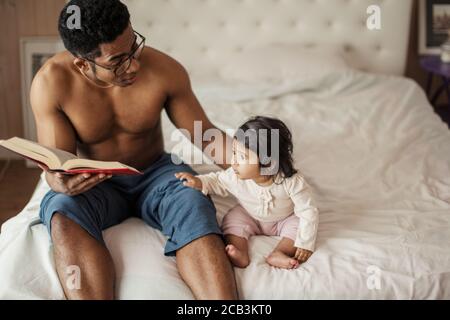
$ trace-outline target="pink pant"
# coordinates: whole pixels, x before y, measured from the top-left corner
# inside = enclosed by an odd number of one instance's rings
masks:
[[[252,236],[256,235],[279,236],[292,239],[295,243],[299,221],[299,218],[293,214],[285,219],[280,221],[269,223],[261,222],[256,220],[248,214],[248,213],[241,205],[237,205],[228,212],[224,218],[222,225],[222,230],[225,235],[233,235],[247,239]]]

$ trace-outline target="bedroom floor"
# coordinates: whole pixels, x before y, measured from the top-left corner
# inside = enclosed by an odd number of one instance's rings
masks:
[[[39,169],[35,169],[27,168],[24,161],[11,161],[11,162],[3,178],[0,182],[0,226],[9,219],[18,214],[24,207],[30,199],[39,180],[39,177],[42,171]],[[6,163],[6,161],[0,161],[0,174]]]

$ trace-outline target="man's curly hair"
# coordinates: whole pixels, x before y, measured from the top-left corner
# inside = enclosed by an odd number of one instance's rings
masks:
[[[75,57],[89,58],[93,59],[101,55],[99,47],[100,44],[113,42],[119,35],[121,35],[128,26],[130,19],[130,15],[126,6],[118,0],[71,0],[66,5],[61,12],[58,25],[59,32],[66,49],[72,53]],[[73,5],[78,6],[80,10],[81,18],[81,29],[72,28],[68,27],[67,22],[73,13],[68,8]]]

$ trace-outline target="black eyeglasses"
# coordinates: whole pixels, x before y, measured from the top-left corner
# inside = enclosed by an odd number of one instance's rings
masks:
[[[105,69],[111,71],[118,77],[124,74],[128,70],[131,65],[133,59],[138,60],[141,54],[145,47],[145,40],[147,39],[136,31],[133,31],[135,35],[135,39],[134,44],[138,46],[129,54],[127,58],[123,60],[113,67],[108,67],[97,64],[96,62],[90,59],[84,58],[88,61],[95,65]]]

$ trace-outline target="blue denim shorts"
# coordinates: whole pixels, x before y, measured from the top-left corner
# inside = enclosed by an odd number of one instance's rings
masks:
[[[204,236],[212,234],[222,235],[216,216],[216,210],[211,199],[199,191],[183,186],[182,182],[173,175],[178,172],[188,172],[196,174],[190,167],[184,164],[177,165],[172,162],[171,154],[165,153],[140,176],[118,176],[102,183],[90,190],[80,195],[72,197],[51,191],[46,194],[41,203],[40,210],[40,219],[46,226],[51,236],[51,220],[55,213],[61,214],[78,224],[97,240],[104,244],[102,231],[118,224],[130,217],[139,217],[148,225],[159,230],[168,238],[165,248],[165,255],[174,256],[176,251],[195,240]]]

